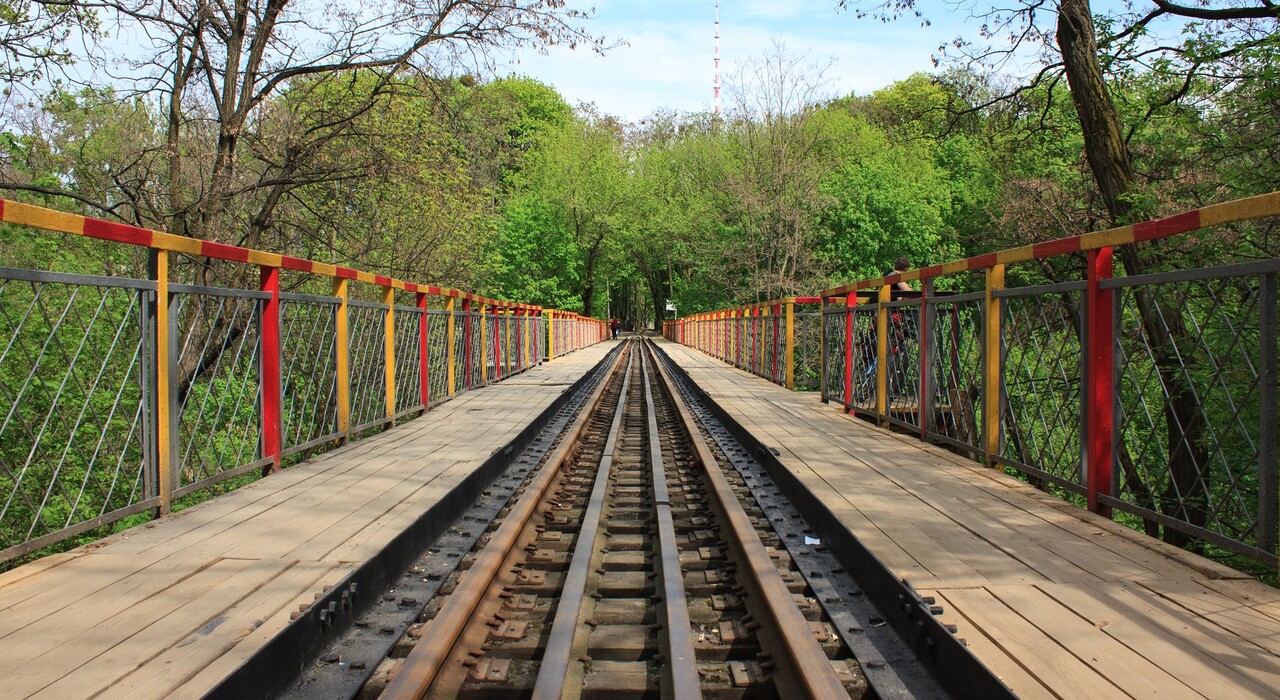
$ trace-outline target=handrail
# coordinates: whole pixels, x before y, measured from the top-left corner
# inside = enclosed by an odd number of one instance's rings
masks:
[[[1177,545],[1277,568],[1280,537],[1280,414],[1277,359],[1280,258],[1212,268],[1114,278],[1114,247],[1160,240],[1208,228],[1280,216],[1280,191],[1195,209],[1164,218],[1024,246],[841,285],[821,291],[821,397],[857,414],[1016,473],[1036,486],[1059,493],[1104,516],[1126,513],[1124,521]],[[758,367],[740,360],[753,347],[767,303],[694,315],[664,324],[666,336],[759,374]],[[1081,279],[1029,287],[1006,287],[1007,265],[1082,252],[1087,263]],[[981,292],[950,294],[933,288],[940,277],[982,273]],[[919,292],[894,293],[898,282],[919,282]]]
[[[0,563],[137,514],[170,512],[178,498],[255,470],[274,472],[289,458],[330,448],[420,414],[463,391],[503,379],[547,360],[606,339],[605,322],[576,314],[284,255],[190,238],[0,198],[0,222],[148,249],[146,279],[113,278],[0,268],[0,302],[16,313],[0,318],[0,486]],[[173,284],[170,271],[175,253],[257,267],[256,289],[229,289]],[[282,293],[282,269],[330,279],[332,295]],[[352,283],[375,285],[377,302],[353,300]],[[413,294],[416,304],[397,303],[397,290]],[[428,307],[429,296],[443,299],[443,309]]]

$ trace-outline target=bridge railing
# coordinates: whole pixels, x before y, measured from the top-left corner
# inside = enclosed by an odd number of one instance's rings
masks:
[[[1275,228],[1280,210],[1280,193],[1200,209],[1165,219],[1038,244],[824,290],[822,399],[1021,474],[1034,484],[1173,543],[1224,556],[1241,555],[1276,569],[1280,488],[1277,482],[1277,279],[1280,257],[1235,264],[1114,277],[1116,247],[1134,243],[1138,255],[1146,242],[1200,230],[1247,226]],[[1084,269],[1073,279],[1043,282],[1043,262],[1065,268],[1068,255],[1081,260]],[[920,291],[896,291],[899,281],[918,283]]]
[[[553,358],[582,347],[606,340],[611,337],[611,331],[607,322],[601,320],[583,316],[573,312],[557,310],[545,310],[544,314],[549,325],[547,331],[548,336],[547,347],[548,357]]]
[[[676,320],[664,322],[664,337],[691,346],[745,370],[791,389],[812,390],[817,388],[820,379],[821,357],[819,297],[788,297],[781,299],[718,311],[699,314]]]
[[[116,523],[168,512],[179,498],[256,470],[273,471],[283,463],[352,440],[416,415],[468,389],[499,380],[604,338],[602,321],[271,253],[192,239],[0,200],[0,245],[8,238],[38,239],[36,249],[56,250],[60,241],[98,239],[108,276],[0,267],[0,563]],[[74,234],[85,238],[57,239],[46,232]]]

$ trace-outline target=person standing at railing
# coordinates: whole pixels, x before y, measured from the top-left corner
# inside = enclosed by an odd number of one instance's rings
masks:
[[[887,276],[904,272],[910,269],[911,265],[910,261],[906,256],[901,256],[894,262],[893,269],[886,273]],[[897,291],[913,291],[911,286],[906,282],[901,280],[893,287]]]

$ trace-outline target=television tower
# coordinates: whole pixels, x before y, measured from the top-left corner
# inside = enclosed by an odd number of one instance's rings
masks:
[[[714,105],[714,114],[720,115],[720,72],[719,39],[720,39],[719,26],[718,1],[715,5],[715,26],[714,81],[713,85]]]

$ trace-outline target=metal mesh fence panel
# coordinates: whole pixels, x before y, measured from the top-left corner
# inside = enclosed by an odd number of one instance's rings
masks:
[[[144,465],[147,441],[144,435],[147,362],[146,301],[154,296],[151,283],[0,269],[0,500],[0,561],[10,559],[77,530],[118,519],[149,497]]]
[[[291,296],[281,294],[281,317],[282,445],[286,453],[295,448],[337,436],[336,353],[336,315],[339,311],[340,300],[333,298]]]
[[[215,479],[220,475],[259,461],[261,435],[258,316],[262,295],[246,292],[231,296],[208,289],[180,288],[186,290],[172,295],[173,337],[177,340],[174,368],[178,412],[177,461],[179,488]]]

